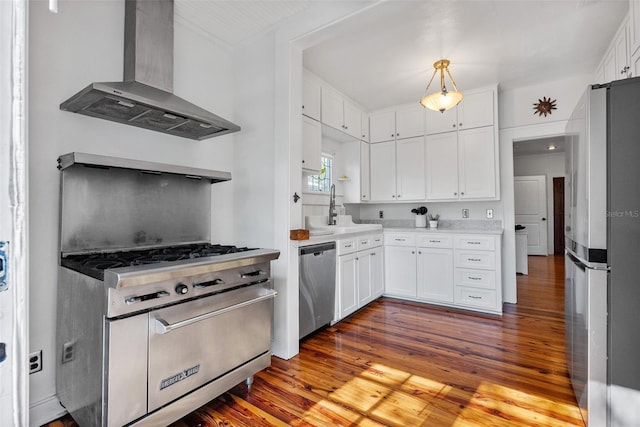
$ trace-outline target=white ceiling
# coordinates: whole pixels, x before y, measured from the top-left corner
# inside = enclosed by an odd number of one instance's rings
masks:
[[[559,137],[539,138],[541,139],[516,141],[513,144],[513,153],[515,157],[530,155],[545,154],[560,153],[565,152],[565,148],[564,137],[560,136]],[[556,148],[552,150],[548,148],[552,146]]]
[[[312,36],[314,40],[323,40],[304,52],[304,65],[310,70],[369,110],[417,101],[421,97],[433,71],[432,63],[444,57],[451,60],[450,69],[461,91],[498,82],[503,90],[561,79],[572,75],[593,73],[628,9],[628,0],[397,0],[381,1],[374,5],[364,0],[361,12]],[[328,7],[343,0],[175,0],[175,18],[231,49],[252,41],[313,6],[321,5]]]

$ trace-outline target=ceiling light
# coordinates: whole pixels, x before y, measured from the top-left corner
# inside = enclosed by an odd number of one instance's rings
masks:
[[[550,145],[546,148],[549,150],[554,150],[558,147],[554,145]]]
[[[463,94],[457,90],[456,84],[448,68],[450,61],[447,59],[442,59],[434,63],[434,72],[425,91],[427,92],[438,70],[440,71],[440,91],[425,96],[419,101],[423,106],[432,110],[443,112],[457,105],[463,98]],[[450,91],[446,90],[444,74],[445,70],[453,86],[454,91]]]

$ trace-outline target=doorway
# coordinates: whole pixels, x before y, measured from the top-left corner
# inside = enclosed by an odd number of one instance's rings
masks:
[[[565,224],[565,202],[564,197],[565,181],[565,177],[553,177],[553,219],[554,227],[553,231],[554,239],[554,254],[559,255],[564,254],[565,244],[564,234]]]

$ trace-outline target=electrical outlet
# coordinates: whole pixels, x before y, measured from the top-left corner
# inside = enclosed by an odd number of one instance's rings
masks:
[[[383,210],[380,210],[379,213],[379,218],[382,219],[384,218],[384,214]]]
[[[462,209],[462,218],[469,218],[469,209]]]
[[[34,352],[29,355],[29,374],[32,374],[37,372],[42,371],[42,350],[41,350]]]
[[[62,364],[67,363],[73,361],[75,358],[75,350],[74,343],[66,343],[63,345],[62,360]]]
[[[493,219],[494,213],[493,209],[487,209],[486,211],[486,215],[487,219]]]

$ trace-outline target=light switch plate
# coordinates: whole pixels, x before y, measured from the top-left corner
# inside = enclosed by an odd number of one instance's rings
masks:
[[[494,213],[493,209],[487,209],[486,211],[486,215],[487,219],[493,219]]]
[[[462,209],[462,218],[469,218],[469,209]]]

